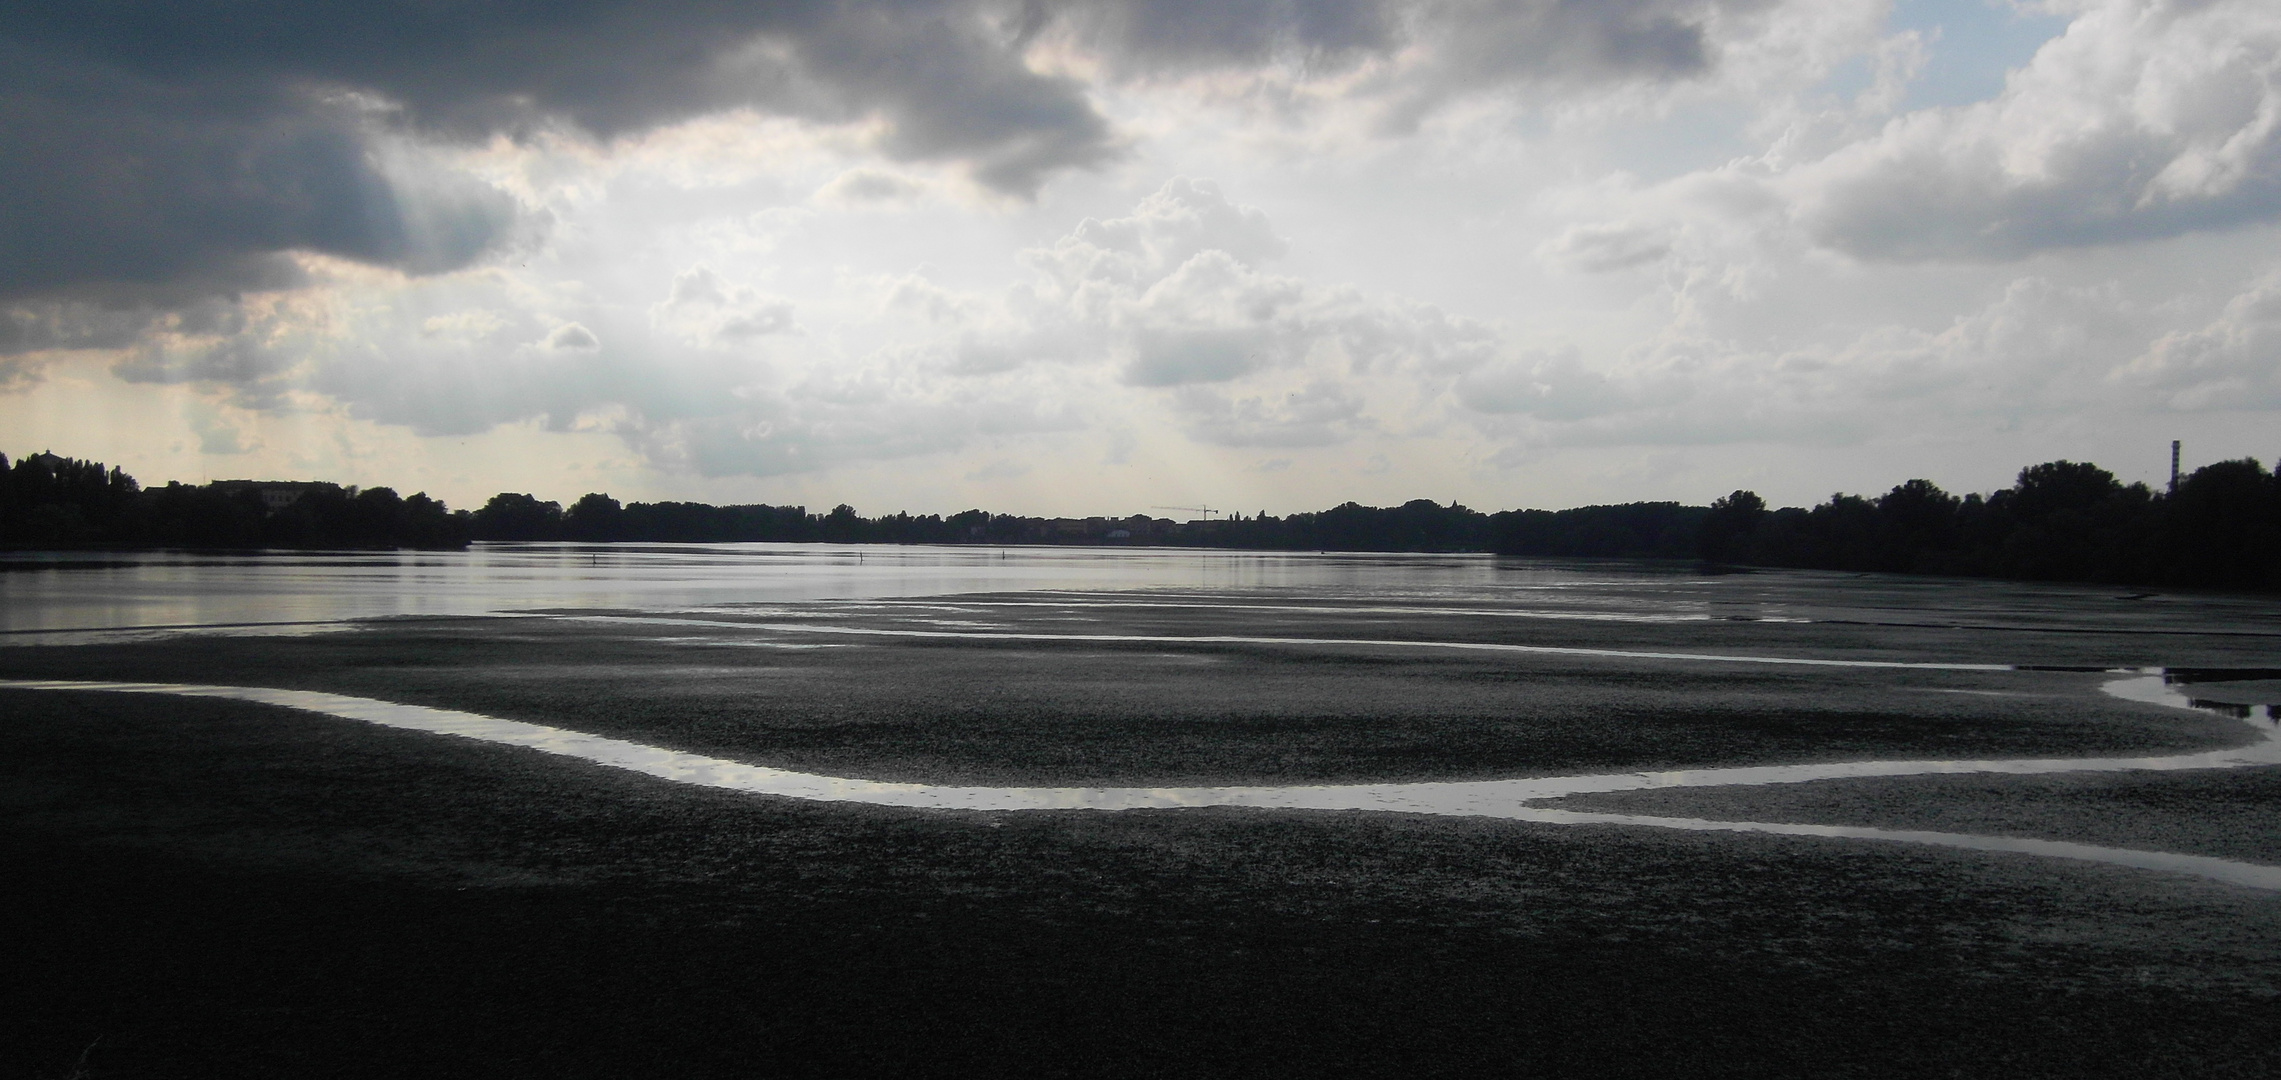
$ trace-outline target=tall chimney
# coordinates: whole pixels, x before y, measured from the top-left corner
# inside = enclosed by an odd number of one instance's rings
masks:
[[[2171,462],[2168,492],[2174,495],[2178,486],[2180,475],[2180,454],[2181,444],[2179,440],[2173,440],[2171,446]]]

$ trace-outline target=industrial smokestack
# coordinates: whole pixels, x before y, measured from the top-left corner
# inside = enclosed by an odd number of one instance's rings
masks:
[[[2180,459],[2181,441],[2173,440],[2171,446],[2171,461],[2168,493],[2175,495],[2178,486],[2180,475]]]

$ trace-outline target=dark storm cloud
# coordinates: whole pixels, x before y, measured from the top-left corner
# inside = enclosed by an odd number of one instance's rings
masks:
[[[1290,0],[1082,0],[1065,4],[1031,3],[1024,29],[1041,31],[1058,20],[1067,24],[1086,41],[1113,58],[1140,69],[1194,69],[1252,64],[1291,51],[1330,62],[1389,50],[1404,40],[1402,9],[1411,5],[1371,0],[1325,0],[1319,3]]]
[[[1393,99],[1392,127],[1400,128],[1455,95],[1512,84],[1682,78],[1705,72],[1714,60],[1703,22],[1712,11],[1765,7],[1760,0],[1175,0],[1079,0],[1049,8],[1085,43],[1132,75],[1237,68],[1273,61],[1294,62],[1312,72],[1335,72],[1361,61],[1418,49],[1430,59],[1402,85],[1375,88]],[[1051,21],[1041,14],[1031,20],[1041,27]]]
[[[375,158],[352,110],[274,88],[215,84],[172,85],[26,48],[21,42],[0,42],[0,125],[8,151],[0,157],[0,294],[41,293],[89,285],[227,287],[288,283],[294,271],[268,256],[297,247],[420,272],[460,265],[495,241],[515,216],[508,197],[468,177],[401,169],[392,177]]]
[[[756,103],[782,111],[824,119],[852,119],[876,112],[892,124],[881,149],[904,160],[964,160],[981,182],[1007,193],[1030,194],[1055,170],[1100,164],[1118,153],[1109,123],[1094,110],[1081,85],[1069,79],[1037,75],[1023,63],[1017,43],[999,24],[941,12],[855,5],[845,14],[822,22],[796,39],[791,81]]]
[[[1028,3],[969,0],[729,2],[725,0],[384,0],[322,5],[299,0],[80,0],[0,7],[0,299],[111,294],[140,304],[167,290],[197,296],[292,282],[281,252],[313,251],[424,274],[469,264],[515,233],[518,208],[505,194],[414,153],[422,145],[567,125],[604,139],[736,105],[828,123],[878,118],[888,157],[964,163],[984,185],[1025,196],[1056,171],[1098,165],[1119,153],[1119,139],[1076,80],[1030,70],[1023,50],[1049,32],[1102,56],[1119,78],[1282,63],[1332,67],[1421,47],[1435,58],[1424,84],[1388,91],[1408,117],[1466,89],[1543,77],[1622,78],[1685,76],[1707,65],[1702,0],[1325,0],[1076,0]]]
[[[883,148],[894,157],[967,160],[984,182],[1015,193],[1032,190],[1051,170],[1097,163],[1114,152],[1109,130],[1074,82],[1029,73],[1005,37],[958,5],[753,4],[682,0],[438,4],[403,0],[350,6],[291,2],[94,2],[0,8],[0,269],[0,297],[111,292],[147,301],[152,289],[210,292],[291,282],[277,252],[307,250],[423,273],[463,266],[511,234],[516,210],[509,197],[471,178],[410,161],[387,162],[374,141],[382,133],[460,140],[563,122],[604,138],[738,104],[827,121],[882,115],[891,126]]]

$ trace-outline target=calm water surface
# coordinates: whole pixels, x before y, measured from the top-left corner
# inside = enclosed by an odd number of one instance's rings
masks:
[[[1492,599],[1518,591],[1560,594],[1580,603],[1600,584],[1646,585],[1684,575],[1666,570],[1501,560],[1481,555],[1330,554],[1164,549],[973,547],[764,544],[478,544],[463,552],[123,553],[36,553],[11,557],[0,577],[0,632],[269,623],[316,623],[396,615],[464,615],[551,608],[670,610],[729,603],[917,596],[1046,589],[1294,589],[1373,597],[1428,596]]]

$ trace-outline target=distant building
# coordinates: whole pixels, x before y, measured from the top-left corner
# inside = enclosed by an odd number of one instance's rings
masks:
[[[337,486],[321,482],[225,480],[213,482],[210,486],[227,494],[234,495],[248,490],[257,492],[267,512],[274,513],[293,505],[305,495],[316,490]]]

